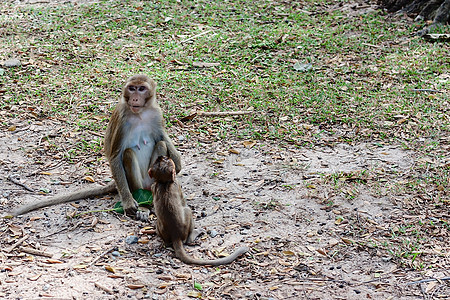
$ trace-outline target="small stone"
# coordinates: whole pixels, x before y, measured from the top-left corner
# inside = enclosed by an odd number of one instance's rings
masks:
[[[21,66],[21,62],[17,59],[12,59],[5,61],[3,65],[6,67],[14,67]]]
[[[187,139],[182,135],[180,135],[177,137],[179,141],[184,141]]]
[[[133,244],[137,243],[139,239],[138,238],[137,236],[131,235],[127,237],[125,241],[126,243],[130,245]]]
[[[209,233],[210,237],[213,238],[217,236],[218,234],[219,233],[215,230],[211,230]]]
[[[2,68],[0,68],[0,76],[4,75],[5,70]]]
[[[120,251],[115,251],[111,252],[112,257],[113,256],[119,257],[122,255],[118,252]]]
[[[49,290],[50,286],[49,284],[45,284],[42,288],[42,291],[46,291]]]

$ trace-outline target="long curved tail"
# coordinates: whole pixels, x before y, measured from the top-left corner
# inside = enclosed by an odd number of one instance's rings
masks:
[[[16,217],[41,208],[69,202],[83,199],[93,197],[99,196],[114,192],[117,190],[114,180],[108,184],[104,186],[99,186],[86,188],[79,191],[73,192],[68,194],[56,196],[44,200],[31,203],[24,205],[12,211],[8,216]]]
[[[229,264],[237,258],[248,251],[249,251],[249,247],[241,247],[237,249],[230,255],[226,257],[212,260],[208,260],[196,259],[189,256],[186,254],[182,240],[173,241],[173,249],[174,247],[176,257],[180,259],[183,262],[188,264],[205,265],[217,266],[220,265]]]

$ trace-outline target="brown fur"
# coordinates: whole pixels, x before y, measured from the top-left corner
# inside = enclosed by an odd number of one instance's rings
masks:
[[[106,186],[90,188],[64,195],[57,196],[37,202],[22,206],[11,213],[10,216],[16,216],[45,207],[92,197],[100,196],[117,190],[120,196],[125,213],[129,215],[135,215],[140,219],[145,220],[149,217],[144,214],[137,214],[137,203],[131,195],[134,190],[142,188],[150,188],[152,181],[149,177],[147,171],[157,157],[161,155],[167,155],[172,158],[176,166],[176,172],[181,171],[181,157],[165,131],[161,109],[156,100],[156,82],[144,75],[136,75],[127,79],[122,91],[122,96],[111,116],[105,135],[105,153],[109,161],[112,175],[115,181]]]
[[[183,243],[188,242],[192,242],[196,233],[194,230],[194,222],[191,210],[186,204],[181,188],[175,178],[174,162],[169,157],[159,157],[155,162],[149,172],[150,175],[155,181],[152,186],[154,208],[157,219],[157,233],[163,240],[166,246],[172,245],[175,251],[175,256],[187,264],[208,265],[216,266],[231,263],[238,257],[248,251],[249,247],[240,247],[234,253],[227,257],[218,259],[210,260],[195,259],[187,255],[184,248]]]

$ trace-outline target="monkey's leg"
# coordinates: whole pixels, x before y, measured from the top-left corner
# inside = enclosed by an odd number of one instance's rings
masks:
[[[134,190],[143,189],[143,180],[138,160],[133,149],[127,148],[123,154],[123,164],[128,185],[131,194]],[[138,210],[138,205],[136,201],[132,196],[128,198],[122,198],[122,205],[126,214],[136,214],[136,219],[144,221],[148,221],[149,215],[149,211]]]
[[[194,242],[197,238],[199,236],[204,232],[195,228],[195,225],[194,220],[192,216],[192,212],[190,208],[185,206],[184,211],[185,217],[185,221],[191,220],[186,224],[186,226],[187,238],[185,242],[186,244],[190,244]]]
[[[164,242],[165,246],[168,247],[171,245],[171,240],[170,235],[166,235],[165,233],[166,233],[164,226],[163,228],[163,223],[159,220],[157,220],[156,229],[157,235],[161,237],[161,238]]]
[[[135,190],[143,188],[143,183],[142,176],[140,172],[140,167],[135,152],[129,148],[124,150],[123,157],[123,164],[129,188],[131,192],[135,191]]]

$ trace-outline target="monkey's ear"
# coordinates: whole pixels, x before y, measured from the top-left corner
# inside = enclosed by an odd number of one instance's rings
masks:
[[[150,88],[153,93],[153,95],[156,95],[156,90],[157,84],[153,79],[149,79]]]
[[[153,178],[152,170],[151,167],[148,171],[148,173],[151,179],[152,178]]]
[[[173,168],[172,173],[172,181],[175,181],[176,179],[176,172],[175,168]]]

